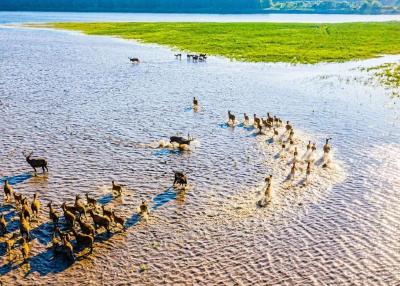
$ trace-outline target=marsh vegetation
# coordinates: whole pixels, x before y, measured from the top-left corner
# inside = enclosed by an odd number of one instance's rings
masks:
[[[383,54],[400,54],[400,22],[367,23],[314,24],[306,23],[140,23],[136,23],[58,23],[46,24],[46,27],[79,31],[89,35],[95,35],[116,36],[121,38],[138,40],[145,43],[152,43],[169,46],[181,50],[222,56],[236,60],[254,62],[276,62],[299,63],[340,62],[377,57]]]

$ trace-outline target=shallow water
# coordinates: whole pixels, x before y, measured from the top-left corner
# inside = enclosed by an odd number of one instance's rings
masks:
[[[4,12],[0,11],[0,23],[42,22],[62,22],[69,21],[88,22],[99,21],[104,22],[115,21],[150,22],[285,22],[322,23],[362,22],[400,21],[400,15],[362,15],[322,14],[193,14],[153,13],[92,13],[50,12]]]
[[[0,178],[8,177],[17,191],[30,197],[37,191],[44,208],[37,223],[33,224],[32,258],[29,265],[19,266],[20,258],[13,264],[3,255],[0,267],[1,282],[25,285],[39,284],[60,285],[69,282],[110,284],[115,282],[151,285],[174,284],[303,285],[399,285],[399,273],[400,185],[400,142],[398,102],[388,96],[388,91],[368,81],[368,75],[356,68],[400,59],[396,56],[343,64],[300,65],[272,64],[248,64],[212,57],[205,63],[191,63],[175,60],[170,49],[103,37],[89,37],[73,33],[45,30],[0,28],[0,159]],[[293,122],[294,126],[317,140],[320,149],[326,136],[331,136],[335,161],[341,163],[345,174],[332,186],[322,184],[305,190],[278,190],[273,207],[258,209],[256,204],[264,177],[276,166],[263,139],[240,127],[225,128],[226,110],[232,110],[240,119],[243,112],[265,115],[269,111]],[[127,218],[128,232],[100,236],[92,255],[71,265],[45,248],[50,241],[51,225],[48,221],[46,205],[51,199],[57,207],[65,200],[72,203],[75,195],[87,192]],[[151,148],[151,144],[177,133],[192,135],[200,142],[192,152],[180,153]],[[21,151],[35,151],[35,155],[48,158],[50,174],[32,177]],[[186,170],[192,187],[186,192],[172,192],[173,170]],[[137,210],[142,199],[148,199],[152,208],[148,222],[139,221]],[[112,198],[110,183],[112,179],[126,185],[123,198]],[[201,109],[196,113],[189,109],[193,95],[200,99]],[[141,65],[131,65],[127,58],[134,55],[142,59]],[[1,206],[2,210],[10,220],[15,211],[8,206]],[[138,271],[141,263],[149,268],[143,272]],[[11,222],[11,230],[18,227],[18,222]],[[18,246],[12,253],[20,257]]]

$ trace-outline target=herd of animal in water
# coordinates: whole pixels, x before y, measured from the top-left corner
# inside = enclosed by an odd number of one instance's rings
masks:
[[[75,249],[82,250],[88,247],[92,254],[96,234],[99,229],[104,229],[109,235],[112,227],[125,231],[126,229],[126,219],[117,215],[113,209],[106,209],[104,205],[100,207],[95,198],[86,193],[85,200],[79,195],[75,196],[74,204],[69,205],[65,202],[60,205],[63,215],[63,219],[59,211],[56,210],[51,201],[47,204],[48,214],[53,226],[51,244],[50,246],[56,254],[62,254],[69,260],[73,262],[76,258]],[[32,238],[31,231],[31,222],[38,221],[38,217],[39,213],[42,209],[38,194],[35,193],[31,202],[21,194],[16,192],[7,179],[5,180],[3,188],[4,192],[4,202],[8,204],[13,203],[19,220],[19,236],[17,232],[12,232],[10,237],[6,240],[6,252],[11,260],[11,250],[19,243],[21,247],[21,252],[23,259],[23,263],[29,262],[30,252],[29,242]],[[34,170],[35,176],[37,173],[37,168],[42,168],[43,173],[48,172],[47,160],[40,158],[31,158],[32,152],[29,155],[25,156],[28,163]],[[187,176],[182,172],[174,171],[174,177],[173,188],[180,190],[184,190],[188,184]],[[149,213],[149,207],[147,202],[143,200],[139,208],[139,217],[147,220]],[[3,212],[0,216],[0,229],[2,237],[8,233],[8,223]],[[123,192],[123,186],[119,185],[112,181],[111,189],[114,197],[120,197]],[[74,236],[76,247],[73,246],[71,237]]]
[[[199,62],[205,62],[207,59],[207,55],[205,54],[187,54],[186,56],[188,61]],[[129,59],[131,63],[135,64],[139,64],[140,63],[140,59],[136,57],[130,57]],[[180,53],[176,54],[175,53],[175,58],[181,60],[182,58],[182,54]]]
[[[64,218],[51,202],[47,203],[48,214],[53,226],[52,237],[50,246],[56,254],[64,255],[68,260],[72,261],[76,260],[75,249],[82,250],[88,248],[92,254],[96,235],[99,229],[104,229],[109,235],[112,229],[126,230],[126,223],[125,218],[116,215],[115,211],[98,205],[95,198],[86,193],[85,200],[77,194],[73,205],[69,205],[65,202],[60,205]],[[282,159],[286,159],[290,156],[291,171],[287,178],[292,181],[301,170],[300,165],[306,164],[304,184],[307,184],[317,159],[316,150],[316,143],[308,142],[305,153],[300,157],[294,136],[294,129],[289,121],[284,122],[279,118],[268,113],[266,118],[258,117],[254,114],[252,124],[248,115],[244,112],[244,120],[242,125],[246,127],[253,127],[256,131],[256,135],[270,135],[269,143],[280,144],[281,148],[278,156]],[[13,203],[19,218],[19,233],[13,232],[10,237],[6,239],[6,252],[11,260],[11,251],[16,245],[20,244],[23,263],[29,262],[30,252],[29,242],[32,238],[30,232],[32,219],[38,219],[38,215],[42,208],[38,194],[34,194],[31,203],[23,195],[16,192],[7,180],[4,180],[4,203]],[[171,136],[169,142],[161,140],[158,147],[177,149],[181,151],[188,151],[193,138],[189,137]],[[273,175],[265,177],[264,197],[256,203],[262,207],[266,207],[273,199],[272,181]],[[188,186],[188,177],[184,172],[174,171],[174,177],[173,188],[184,191]],[[46,159],[38,158],[34,159],[31,152],[26,158],[27,163],[37,172],[36,168],[42,168],[43,173],[48,172]],[[323,148],[322,167],[327,168],[332,160],[330,153],[331,149],[328,138]],[[139,208],[139,216],[146,219],[149,214],[149,207],[147,202],[143,200]],[[6,235],[8,223],[3,213],[0,216],[0,229],[2,237]],[[119,185],[112,181],[111,190],[116,197],[121,196],[123,192],[123,186]],[[227,125],[233,127],[237,125],[236,116],[229,110]],[[194,112],[199,110],[199,100],[195,97],[192,103]],[[75,239],[76,248],[73,246],[72,235]],[[195,56],[200,57],[205,61],[206,55]],[[177,54],[175,58],[181,58],[181,54]],[[195,55],[188,55],[188,59],[193,57]]]

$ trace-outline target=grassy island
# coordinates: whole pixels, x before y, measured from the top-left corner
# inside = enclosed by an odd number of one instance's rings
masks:
[[[279,62],[300,63],[341,62],[351,60],[372,58],[384,54],[400,54],[400,22],[344,23],[330,24],[295,23],[160,23],[119,22],[117,23],[54,23],[46,24],[46,27],[79,31],[89,35],[98,35],[115,36],[127,39],[134,39],[146,43],[152,43],[164,45],[186,51],[223,56],[232,59],[253,62]]]

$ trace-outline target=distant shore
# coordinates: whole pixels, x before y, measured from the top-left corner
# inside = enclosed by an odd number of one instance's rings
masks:
[[[353,60],[359,60],[377,57],[384,54],[400,54],[400,22],[384,22],[321,24],[301,23],[171,23],[115,22],[117,23],[61,23],[33,24],[29,26],[62,29],[82,32],[88,35],[116,36],[125,39],[137,40],[146,43],[160,44],[183,51],[222,56],[231,59],[250,62],[275,62],[313,64],[323,62],[343,62]]]
[[[251,10],[178,10],[129,10],[92,10],[88,9],[76,10],[38,9],[23,9],[20,8],[16,9],[0,9],[0,12],[44,12],[67,13],[140,13],[163,14],[217,14],[226,15],[231,14],[235,15],[260,14],[266,15],[267,14],[300,14],[341,15],[400,15],[400,10],[396,9],[377,11],[365,11],[365,12],[357,10],[321,10],[299,9],[290,10],[286,9],[279,9]]]

